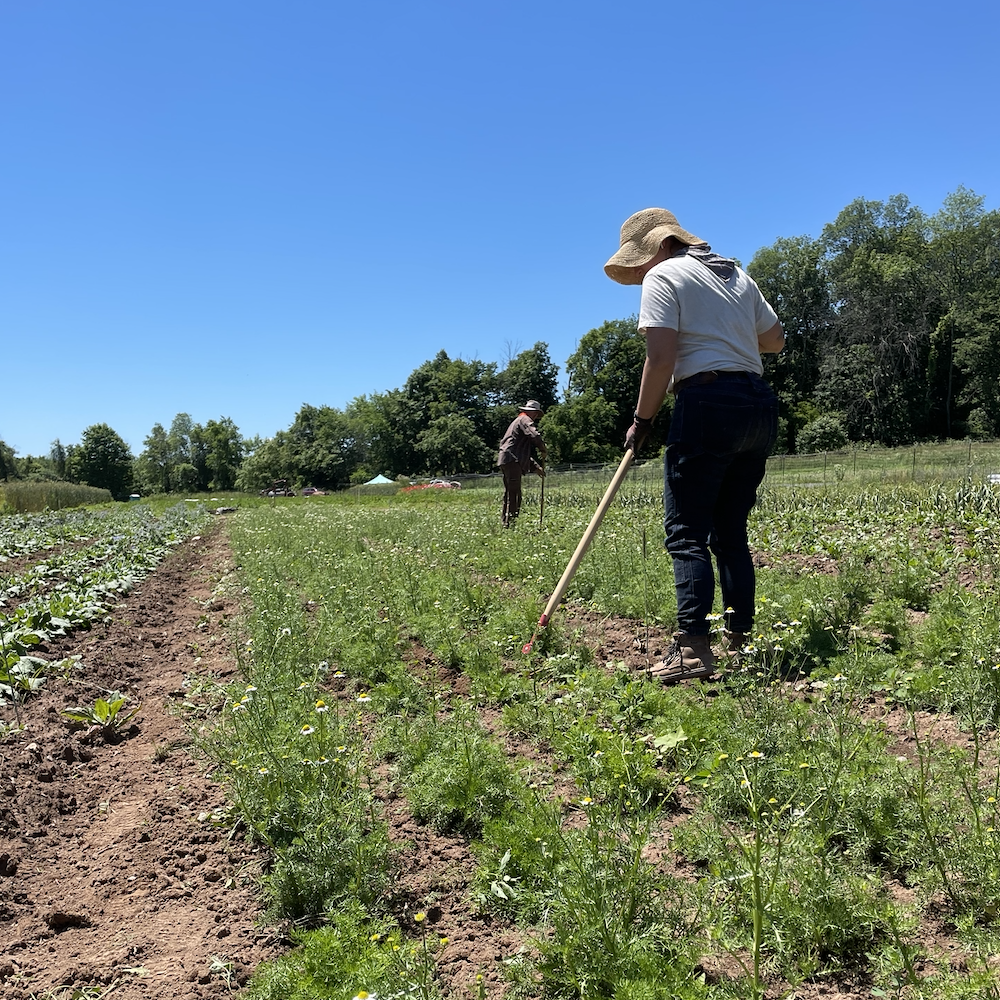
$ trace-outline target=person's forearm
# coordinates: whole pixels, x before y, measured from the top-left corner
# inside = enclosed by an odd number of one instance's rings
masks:
[[[676,330],[665,328],[650,328],[643,331],[647,342],[647,355],[644,365],[638,400],[636,406],[636,412],[641,418],[652,419],[661,407],[675,367],[678,344],[678,335]]]
[[[662,404],[673,373],[673,365],[653,364],[648,356],[644,365],[638,400],[635,409],[636,414],[645,419],[654,419]]]

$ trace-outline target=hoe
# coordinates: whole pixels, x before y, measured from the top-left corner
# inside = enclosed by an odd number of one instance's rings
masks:
[[[562,599],[607,510],[614,498],[634,458],[633,450],[629,449],[625,453],[618,468],[596,510],[547,604],[532,637],[522,648],[523,655],[529,654],[540,630],[546,626]]]

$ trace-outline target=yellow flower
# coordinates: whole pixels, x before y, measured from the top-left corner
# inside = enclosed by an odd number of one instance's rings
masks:
[[[764,757],[763,753],[755,750],[750,753],[749,756],[755,759],[759,759]]]
[[[422,923],[426,918],[426,913],[422,911],[414,914],[414,921],[417,923]]]

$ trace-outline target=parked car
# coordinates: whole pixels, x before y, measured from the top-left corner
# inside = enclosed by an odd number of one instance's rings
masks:
[[[302,496],[323,496],[328,495],[323,491],[314,487],[309,486],[302,489]]]
[[[428,482],[415,484],[404,488],[399,492],[407,492],[428,489],[457,489],[461,488],[461,483],[457,481],[450,481],[442,479],[433,479]]]
[[[296,496],[295,490],[289,487],[287,480],[274,480],[270,486],[260,491],[260,495],[269,497],[284,496]]]

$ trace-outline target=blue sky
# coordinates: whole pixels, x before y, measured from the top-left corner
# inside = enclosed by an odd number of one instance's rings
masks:
[[[601,270],[629,213],[655,204],[675,211],[682,225],[744,263],[781,236],[816,235],[852,200],[904,194],[929,213],[961,184],[1000,206],[1000,131],[994,97],[999,8],[989,5],[883,2],[711,4],[414,0],[373,4],[244,0],[0,0],[0,436],[20,454],[46,454],[54,438],[71,445],[91,423],[108,423],[139,453],[153,424],[187,411],[198,422],[230,416],[247,438],[288,428],[302,403],[343,407],[354,397],[401,386],[413,369],[443,349],[451,356],[498,362],[541,339],[561,366],[588,329],[637,310],[638,291],[611,283]]]

